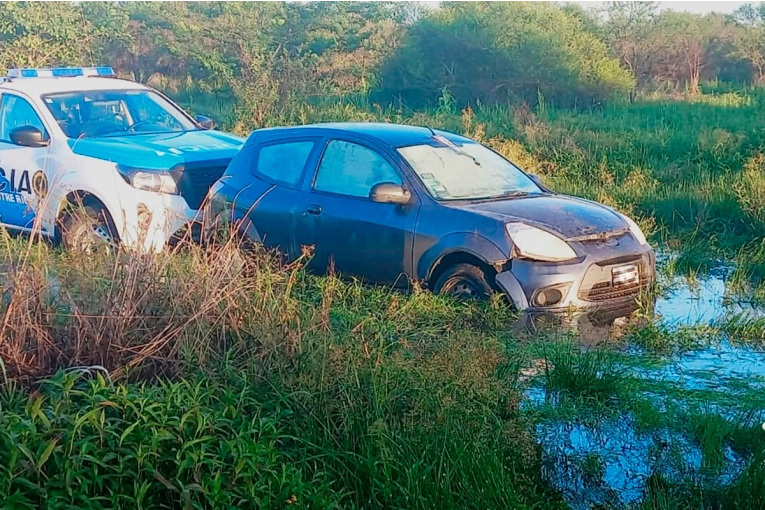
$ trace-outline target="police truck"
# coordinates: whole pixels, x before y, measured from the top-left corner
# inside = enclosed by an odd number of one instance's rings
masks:
[[[111,67],[65,67],[41,69],[11,69],[0,83],[0,226],[12,231],[26,232],[48,238],[71,250],[88,251],[119,246],[157,252],[185,234],[193,237],[201,222],[198,213],[210,187],[222,174],[243,143],[244,139],[214,129],[212,120],[203,116],[192,116],[159,91],[146,85],[118,78]]]

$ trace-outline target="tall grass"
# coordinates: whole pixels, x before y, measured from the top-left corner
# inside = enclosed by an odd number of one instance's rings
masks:
[[[213,249],[189,246],[148,258],[122,254],[81,257],[3,236],[0,251],[0,460],[0,501],[12,508],[477,508],[564,508],[561,498],[542,481],[532,419],[519,411],[517,338],[511,331],[512,313],[498,303],[460,305],[417,289],[409,295],[304,273],[302,262],[283,266],[265,251],[246,252],[231,241]],[[762,292],[761,156],[765,151],[762,93],[758,89],[693,102],[653,100],[586,112],[480,105],[460,111],[445,96],[439,107],[423,113],[372,104],[364,97],[300,105],[266,121],[270,125],[346,120],[402,122],[461,132],[490,145],[556,189],[604,202],[636,217],[658,246],[680,251],[673,270],[692,273],[732,256],[739,262],[733,282],[755,296]],[[761,442],[751,428],[729,427],[698,418],[687,429],[703,445],[710,465],[717,465],[721,441],[750,441],[754,461],[739,481],[725,489],[694,488],[692,497],[657,478],[645,503],[653,508],[701,507],[704,496],[721,508],[755,508],[762,504]],[[620,359],[601,349],[583,353],[569,343],[544,349],[546,387],[591,406],[616,405],[630,390]],[[632,341],[661,352],[696,343],[701,332],[682,334],[654,325],[633,331]],[[245,134],[251,127],[243,107],[195,94],[194,110],[212,109],[219,120]],[[721,331],[761,341],[760,323],[731,321],[716,326]]]
[[[0,405],[0,469],[0,499],[15,508],[159,508],[163,503],[173,508],[334,508],[553,508],[563,505],[541,480],[532,429],[518,409],[514,369],[503,349],[511,312],[496,304],[460,305],[418,290],[410,295],[304,274],[300,264],[279,267],[267,254],[245,252],[233,243],[207,250],[191,247],[154,257],[99,255],[86,260],[40,246],[10,241],[5,262],[2,357],[8,378]],[[34,391],[29,399],[22,396],[24,386]]]

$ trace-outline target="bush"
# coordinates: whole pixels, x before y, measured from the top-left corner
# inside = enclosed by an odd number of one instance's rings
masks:
[[[490,104],[521,100],[538,105],[540,96],[557,107],[585,106],[609,100],[614,95],[626,96],[634,85],[634,79],[608,53],[605,43],[585,29],[580,19],[552,4],[508,3],[476,3],[457,2],[443,4],[441,9],[422,19],[411,28],[403,46],[384,66],[381,72],[382,81],[377,94],[382,101],[398,100],[410,107],[433,106],[445,87],[460,106],[476,102]]]

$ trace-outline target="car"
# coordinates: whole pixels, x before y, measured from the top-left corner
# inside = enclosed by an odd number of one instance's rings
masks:
[[[498,292],[504,293],[518,310],[592,309],[628,305],[655,280],[656,255],[635,220],[611,208],[580,198],[558,194],[490,148],[467,137],[426,127],[379,123],[328,123],[253,130],[222,176],[210,189],[205,212],[205,236],[213,237],[222,226],[234,229],[234,234],[282,253],[287,260],[300,257],[305,246],[314,248],[307,269],[323,274],[331,267],[337,274],[375,284],[404,286],[415,281],[434,291],[463,299],[485,299]]]
[[[197,213],[210,187],[223,173],[232,158],[242,146],[245,139],[215,130],[212,120],[203,116],[193,117],[160,92],[146,85],[118,78],[111,67],[66,67],[45,69],[11,69],[0,84],[0,226],[12,231],[32,233],[56,241],[68,249],[87,251],[118,246],[153,252],[159,251],[178,239],[201,231]]]

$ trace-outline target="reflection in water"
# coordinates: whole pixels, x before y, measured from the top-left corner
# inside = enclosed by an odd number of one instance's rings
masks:
[[[693,286],[685,279],[676,279],[662,295],[645,298],[646,302],[642,303],[642,309],[652,312],[655,320],[669,327],[701,325],[708,325],[728,317],[737,316],[747,318],[765,318],[765,309],[728,297],[725,279],[729,271],[719,270],[697,281]],[[597,345],[620,338],[626,324],[634,323],[633,313],[640,307],[636,304],[630,304],[615,310],[606,310],[595,312],[553,313],[536,312],[523,314],[519,320],[518,326],[528,332],[534,333],[542,331],[563,330],[573,331],[579,335],[581,343],[585,346]]]
[[[719,465],[711,466],[699,446],[685,435],[664,429],[638,430],[631,414],[623,413],[618,418],[595,420],[546,421],[538,424],[537,433],[543,454],[544,477],[563,493],[573,508],[582,509],[598,506],[622,507],[640,503],[645,498],[649,478],[656,473],[672,481],[692,481],[708,486],[731,484],[745,467],[747,461],[725,445]],[[647,367],[631,369],[636,377],[653,382],[667,382],[677,389],[690,392],[701,390],[732,396],[742,389],[765,386],[765,348],[742,347],[730,338],[720,336],[719,341],[704,348],[656,359]],[[726,291],[726,271],[720,271],[699,280],[693,288],[685,281],[675,280],[663,295],[657,297],[648,309],[653,311],[653,320],[670,330],[681,326],[710,325],[735,315],[756,318],[765,317],[765,310],[730,299]],[[571,315],[525,315],[518,325],[528,332],[573,330],[584,348],[620,340],[627,325],[635,324],[634,308],[607,313],[582,313]],[[561,396],[532,383],[526,394],[524,409],[542,404],[557,406]],[[682,408],[693,404],[665,394],[643,392],[661,411],[669,405]],[[729,419],[741,411],[709,400],[703,404],[707,411]],[[751,415],[752,419],[765,419],[765,409]],[[650,319],[651,314],[639,314]]]
[[[543,475],[557,488],[561,490],[569,504],[576,509],[591,509],[594,505],[616,507],[638,503],[645,497],[649,479],[652,475],[661,475],[669,481],[680,482],[692,480],[705,486],[730,484],[743,470],[747,462],[726,445],[722,464],[715,468],[705,461],[700,447],[683,436],[664,430],[639,432],[631,416],[625,415],[616,419],[594,424],[551,422],[538,425],[537,432],[543,453]]]
[[[758,385],[765,383],[765,349],[742,346],[735,346],[727,341],[723,341],[718,344],[707,348],[688,352],[675,356],[659,368],[641,371],[641,376],[648,379],[672,382],[687,390],[723,390],[729,387],[731,383],[744,382],[747,386]]]
[[[658,297],[655,304],[656,315],[668,326],[709,324],[726,316],[739,315],[754,317],[765,317],[765,310],[740,300],[731,299],[727,291],[726,280],[730,272],[730,268],[719,268],[708,275],[698,280],[692,287],[687,280],[677,279],[672,283],[665,295]]]
[[[617,339],[622,335],[624,327],[629,324],[633,313],[637,311],[639,307],[635,302],[617,309],[592,311],[588,312],[554,313],[546,312],[530,312],[521,315],[515,327],[528,334],[555,331],[570,331],[576,333],[579,343],[585,347],[603,344]]]

